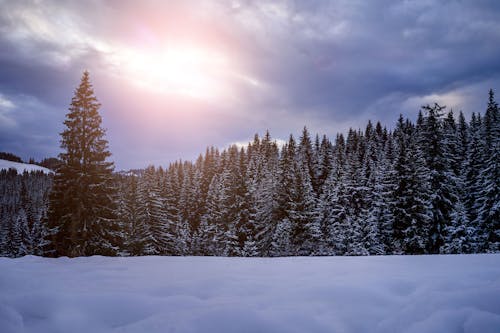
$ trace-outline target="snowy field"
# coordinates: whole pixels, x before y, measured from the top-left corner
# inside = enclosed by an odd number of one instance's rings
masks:
[[[41,171],[45,173],[53,173],[53,171],[49,169],[33,164],[21,163],[11,161],[0,159],[0,170],[3,169],[16,169],[18,174],[19,173],[21,174],[25,171],[30,172]]]
[[[108,258],[102,257],[49,259],[30,256],[17,259],[0,258],[0,332],[218,332],[447,332],[500,332],[500,255],[462,255],[456,256],[333,257],[313,258],[251,258],[171,257]]]

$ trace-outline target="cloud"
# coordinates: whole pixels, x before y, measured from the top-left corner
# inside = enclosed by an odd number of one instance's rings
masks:
[[[0,95],[0,128],[4,130],[13,128],[17,126],[17,122],[13,119],[11,114],[11,110],[15,108],[15,107],[14,103],[5,97],[1,94]]]
[[[14,45],[15,52],[12,57],[17,57],[51,67],[70,67],[74,61],[92,50],[106,52],[107,44],[89,35],[83,27],[85,26],[84,19],[81,15],[83,8],[68,8],[54,2],[37,2],[19,1],[17,2],[3,2],[0,17],[0,31],[3,37],[1,41]]]
[[[31,96],[23,95],[8,95],[0,94],[0,151],[14,152],[24,158],[34,157],[40,160],[45,157],[57,155],[59,144],[58,134],[62,129],[62,122],[64,113],[45,104]]]
[[[483,111],[488,88],[500,88],[500,4],[495,1],[367,1],[203,1],[104,1],[77,2],[41,1],[0,1],[0,91],[17,105],[18,101],[36,100],[38,104],[25,107],[45,110],[44,122],[50,125],[38,135],[54,138],[52,130],[61,123],[61,115],[46,110],[57,110],[64,113],[83,69],[90,70],[97,96],[103,105],[102,112],[112,151],[119,167],[141,167],[148,161],[165,164],[176,158],[194,158],[208,145],[223,146],[230,142],[251,140],[254,133],[269,129],[274,138],[287,138],[290,132],[299,133],[305,124],[311,130],[332,136],[338,131],[346,132],[349,127],[364,127],[368,119],[381,120],[391,127],[400,112],[414,118],[420,105],[436,100],[469,114],[473,111]],[[46,149],[40,155],[58,150],[36,147],[20,135],[10,133],[15,136],[1,139],[22,142],[16,149]],[[29,122],[12,109],[0,114],[24,128]],[[2,141],[2,146],[15,147]]]

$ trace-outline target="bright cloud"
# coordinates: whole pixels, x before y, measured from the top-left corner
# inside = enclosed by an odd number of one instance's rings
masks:
[[[15,107],[14,103],[1,94],[0,95],[0,128],[4,129],[8,128],[12,128],[16,127],[17,124],[15,120],[12,116],[11,112]]]

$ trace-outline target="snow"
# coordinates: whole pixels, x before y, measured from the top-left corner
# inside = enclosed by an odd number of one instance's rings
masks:
[[[0,159],[0,170],[5,169],[16,169],[18,173],[22,174],[24,171],[31,172],[41,171],[48,174],[53,173],[53,171],[47,168],[32,164],[22,163],[15,162],[6,160]]]
[[[99,257],[51,259],[31,256],[15,259],[0,258],[0,329],[2,333],[19,332],[315,332],[500,332],[500,254],[485,255],[342,257],[240,258],[190,257],[153,257],[115,258]]]

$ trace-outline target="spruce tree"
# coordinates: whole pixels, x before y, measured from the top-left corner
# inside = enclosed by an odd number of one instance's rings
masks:
[[[466,190],[464,194],[464,202],[468,218],[473,224],[474,229],[478,230],[478,225],[476,225],[478,212],[478,208],[476,202],[479,196],[480,188],[480,176],[479,174],[483,166],[483,152],[485,148],[484,142],[481,137],[482,120],[480,114],[472,113],[470,124],[468,128],[468,137],[467,156],[464,162],[464,181]],[[477,232],[474,236],[475,240],[474,251],[478,251],[481,243],[477,239]]]
[[[407,121],[405,123],[401,115],[394,134],[396,147],[395,168],[397,183],[394,193],[393,230],[393,241],[392,248],[394,254],[421,254],[426,253],[429,232],[432,215],[429,199],[430,195],[429,188],[428,170],[425,166],[425,162],[420,151],[416,145],[415,132],[415,127]]]
[[[430,181],[432,222],[429,235],[428,251],[431,253],[438,253],[447,236],[446,233],[448,229],[453,211],[453,207],[457,200],[456,190],[455,192],[456,183],[451,173],[448,172],[448,168],[451,164],[447,155],[447,147],[444,136],[443,129],[442,112],[446,108],[435,103],[433,107],[428,105],[422,107],[426,114],[424,125],[418,132],[420,140],[419,147],[422,150],[430,176]]]
[[[253,143],[249,145],[248,152],[248,161],[246,173],[249,205],[249,218],[247,231],[252,235],[252,240],[255,244],[257,250],[260,255],[265,255],[269,253],[272,241],[272,232],[275,228],[273,216],[274,202],[273,198],[277,187],[279,152],[276,142],[272,142],[269,132],[267,132],[261,142],[259,137],[256,135]]]
[[[348,203],[345,199],[345,186],[343,183],[343,178],[346,171],[345,141],[343,135],[339,134],[336,138],[335,145],[332,149],[332,168],[324,184],[317,208],[318,212],[318,218],[320,219],[324,245],[326,254],[333,255],[343,255],[347,249],[346,228],[348,218],[346,210]]]
[[[100,105],[95,96],[89,77],[89,73],[85,70],[79,86],[76,90],[64,122],[66,127],[61,134],[61,147],[63,151],[59,156],[61,163],[55,174],[53,188],[50,198],[49,223],[53,233],[53,255],[84,256],[97,254],[112,255],[116,253],[115,238],[114,202],[113,197],[114,190],[113,183],[113,163],[106,160],[112,155],[108,149],[108,143],[105,137],[105,131],[101,125],[102,120],[99,111]]]
[[[122,192],[122,197],[118,205],[118,217],[123,226],[124,235],[122,255],[126,254],[135,256],[140,255],[147,255],[155,253],[154,240],[150,230],[150,226],[147,222],[144,213],[143,205],[140,201],[140,197],[137,179],[137,176],[130,176],[121,181],[126,184],[124,184]]]
[[[484,148],[482,154],[483,158],[482,160],[483,164],[479,173],[479,189],[475,204],[477,211],[476,225],[478,226],[480,247],[480,251],[493,252],[500,252],[500,116],[497,102],[494,99],[494,93],[490,89],[488,105],[484,118],[483,126]]]

